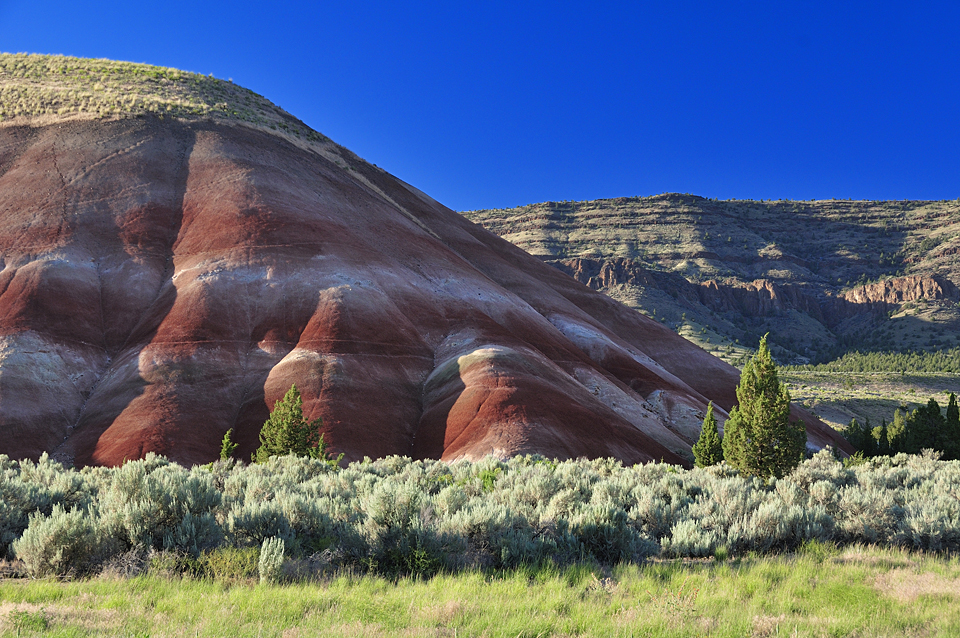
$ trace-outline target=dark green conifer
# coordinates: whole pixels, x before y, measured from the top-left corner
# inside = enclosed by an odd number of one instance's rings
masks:
[[[724,456],[727,462],[747,474],[767,478],[772,476],[781,477],[791,471],[802,460],[806,443],[806,431],[803,422],[789,422],[790,398],[786,385],[780,384],[775,364],[770,353],[766,335],[761,339],[757,354],[749,360],[744,368],[736,391],[738,404],[731,412],[725,426],[723,445]]]
[[[892,455],[904,451],[905,437],[905,428],[907,409],[905,406],[900,406],[895,410],[892,423],[889,425],[887,433],[888,437],[889,453]]]
[[[697,467],[704,467],[720,463],[724,458],[722,445],[716,418],[714,414],[712,401],[710,402],[703,422],[699,438],[692,451],[695,457],[695,463]]]
[[[327,460],[332,464],[337,464],[343,455],[332,460],[326,452],[327,445],[321,432],[322,420],[306,421],[303,416],[301,395],[294,384],[284,397],[276,402],[273,410],[260,432],[260,446],[253,455],[252,460],[258,463],[264,463],[272,456],[277,456],[291,454]]]
[[[957,398],[955,394],[951,392],[946,412],[944,427],[944,438],[946,449],[944,450],[946,458],[952,460],[960,459],[960,408],[958,408]]]
[[[890,448],[888,436],[888,427],[885,419],[882,419],[881,426],[874,428],[873,435],[876,441],[876,456],[886,456],[890,454]]]
[[[843,434],[847,441],[855,448],[862,453],[864,457],[871,457],[876,455],[876,441],[868,420],[865,425],[861,425],[855,417],[847,427]]]
[[[911,454],[916,454],[925,449],[932,449],[944,452],[944,417],[936,400],[931,398],[926,406],[917,407],[906,419],[904,429],[902,451]]]

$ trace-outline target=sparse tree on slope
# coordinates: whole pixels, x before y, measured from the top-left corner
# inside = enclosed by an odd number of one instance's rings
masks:
[[[697,467],[705,467],[720,463],[724,458],[722,445],[716,418],[714,414],[712,401],[710,402],[704,419],[699,439],[692,449],[695,457],[695,463]]]
[[[765,335],[761,340],[758,352],[744,367],[736,392],[738,404],[731,412],[725,426],[723,450],[726,461],[746,474],[767,478],[772,476],[781,477],[791,471],[802,460],[806,443],[806,432],[803,422],[789,422],[790,397],[785,385],[780,383]]]
[[[261,445],[253,455],[253,462],[265,463],[270,457],[291,454],[326,460],[335,466],[344,455],[332,460],[326,452],[327,445],[320,430],[323,421],[319,419],[308,422],[303,418],[302,399],[297,387],[293,384],[282,400],[277,401],[269,418],[261,429],[260,438]]]

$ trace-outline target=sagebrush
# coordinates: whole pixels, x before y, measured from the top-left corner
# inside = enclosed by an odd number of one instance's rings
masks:
[[[652,556],[729,556],[755,551],[789,551],[818,542],[838,545],[879,544],[937,551],[960,550],[960,461],[941,461],[933,454],[873,458],[849,468],[823,450],[780,479],[747,477],[725,464],[689,470],[666,464],[626,466],[612,459],[556,461],[533,456],[447,463],[394,456],[335,468],[323,460],[289,456],[249,465],[230,460],[187,469],[154,454],[117,468],[64,468],[49,459],[16,462],[0,455],[0,527],[4,552],[20,557],[32,575],[89,573],[136,551],[176,557],[171,563],[196,572],[210,571],[228,548],[242,549],[250,564],[260,547],[284,547],[284,561],[394,575],[543,564],[636,562]],[[272,564],[270,579],[282,573]]]

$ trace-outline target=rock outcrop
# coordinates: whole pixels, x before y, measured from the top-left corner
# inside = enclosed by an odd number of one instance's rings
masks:
[[[616,258],[605,260],[579,258],[564,260],[552,260],[548,262],[593,289],[600,290],[622,284],[648,286],[662,290],[677,298],[683,299],[691,303],[698,303],[717,312],[734,312],[751,317],[768,316],[791,309],[799,310],[822,320],[821,306],[816,297],[804,291],[803,287],[776,283],[769,280],[759,279],[751,282],[730,284],[711,279],[700,283],[690,282],[679,274],[648,269],[638,262],[628,258]]]
[[[804,286],[779,283],[766,279],[743,282],[726,283],[711,279],[700,283],[691,282],[676,273],[652,270],[629,258],[596,259],[577,258],[561,260],[547,260],[555,267],[595,290],[602,290],[619,285],[650,286],[692,303],[698,303],[714,311],[722,313],[734,312],[747,317],[765,317],[791,310],[797,310],[831,327],[851,317],[866,313],[880,316],[903,303],[921,300],[960,300],[960,289],[949,280],[937,275],[913,275],[894,278],[861,286],[838,295],[824,294],[819,297],[806,291]]]
[[[936,275],[927,276],[919,275],[912,275],[864,285],[844,293],[837,298],[847,305],[864,308],[870,308],[880,312],[886,312],[889,308],[904,303],[923,299],[934,300],[960,300],[960,289],[947,279]]]
[[[466,211],[464,215],[586,284],[644,312],[656,311],[657,316],[730,361],[740,361],[746,348],[768,332],[775,356],[783,363],[825,362],[851,352],[934,350],[960,344],[952,335],[960,334],[960,308],[952,291],[960,284],[960,201],[790,201],[714,200],[687,194],[668,193],[649,197],[623,197],[590,201],[545,202],[513,208]],[[921,299],[929,302],[915,308],[902,306]],[[885,282],[863,287],[859,281]]]

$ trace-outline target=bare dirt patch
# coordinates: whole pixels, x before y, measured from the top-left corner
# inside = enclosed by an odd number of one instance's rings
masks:
[[[884,595],[902,602],[911,602],[923,596],[944,596],[960,599],[960,578],[950,578],[931,572],[923,572],[919,573],[908,569],[894,569],[875,578],[873,586]]]

